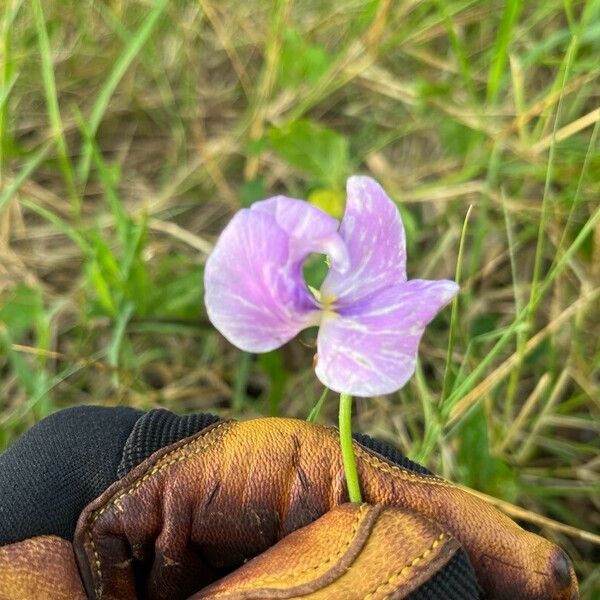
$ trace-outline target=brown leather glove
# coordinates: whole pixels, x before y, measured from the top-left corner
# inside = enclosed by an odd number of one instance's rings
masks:
[[[101,598],[106,599],[161,598],[362,598],[478,598],[478,589],[463,593],[470,576],[466,553],[482,589],[481,597],[504,599],[572,599],[578,597],[576,578],[569,560],[557,546],[525,530],[482,500],[438,477],[404,468],[358,443],[354,444],[365,505],[348,505],[336,430],[289,419],[267,418],[244,422],[218,422],[196,434],[157,451],[91,502],[79,516],[73,544],[56,536],[41,536],[0,547],[0,598]]]

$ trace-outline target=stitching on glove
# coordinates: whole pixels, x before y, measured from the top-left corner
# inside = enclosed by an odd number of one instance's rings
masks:
[[[416,557],[397,572],[391,575],[387,581],[381,584],[375,589],[367,594],[364,598],[364,600],[372,600],[376,594],[389,585],[394,585],[400,579],[406,576],[411,570],[415,566],[435,550],[435,548],[444,542],[448,537],[445,533],[441,533],[425,551],[420,555]],[[384,596],[383,600],[385,600],[390,597],[391,593]]]
[[[354,520],[348,539],[335,554],[317,564],[299,571],[284,574],[286,578],[293,578],[300,577],[325,566],[336,560],[346,552],[354,540],[357,532],[363,520],[364,514],[369,509],[373,508],[367,504],[362,504]],[[273,575],[252,581],[252,589],[271,582],[280,580],[281,576]],[[244,591],[243,587],[240,591]]]
[[[434,475],[422,475],[408,471],[398,466],[391,465],[378,458],[369,453],[369,451],[355,444],[354,449],[365,462],[376,469],[382,472],[393,475],[401,475],[403,479],[408,480],[445,487],[455,487],[444,479]]]
[[[187,459],[208,449],[223,437],[224,433],[223,429],[225,425],[230,425],[232,421],[225,421],[216,425],[203,436],[195,438],[161,457],[158,462],[150,471],[146,473],[132,484],[127,489],[123,490],[109,501],[106,505],[92,513],[88,521],[87,537],[94,556],[94,563],[96,570],[96,575],[98,582],[93,590],[99,598],[102,592],[102,573],[100,557],[92,537],[92,529],[97,520],[107,511],[114,506],[119,508],[123,498],[133,493],[146,481],[155,475],[174,464]],[[180,454],[183,450],[197,443],[201,440],[205,442],[187,454]],[[171,455],[178,455],[170,460],[168,460]],[[210,440],[202,439],[210,435]]]

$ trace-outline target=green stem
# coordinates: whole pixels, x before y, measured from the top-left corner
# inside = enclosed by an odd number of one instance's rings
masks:
[[[340,394],[339,421],[339,429],[342,458],[349,496],[350,502],[362,502],[362,500],[355,457],[353,449],[351,418],[352,400],[352,396],[348,394]]]

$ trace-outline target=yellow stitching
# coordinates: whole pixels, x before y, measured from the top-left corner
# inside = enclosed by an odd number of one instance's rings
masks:
[[[378,470],[392,475],[396,474],[401,476],[404,480],[411,480],[416,482],[437,485],[441,487],[456,488],[455,486],[443,478],[435,475],[429,475],[416,473],[405,467],[389,464],[373,454],[374,451],[365,448],[355,441],[353,447],[355,454],[360,455],[362,460]],[[339,442],[339,434],[336,428],[324,428],[330,436],[334,438],[337,444]]]
[[[180,453],[188,447],[200,441],[203,437],[195,438],[185,444],[161,457],[156,465],[128,488],[122,491],[112,498],[109,503],[93,512],[88,519],[88,526],[87,537],[95,559],[94,563],[96,567],[96,574],[98,582],[94,589],[97,596],[100,597],[102,590],[102,574],[100,557],[92,537],[91,529],[99,518],[103,514],[113,506],[119,506],[123,498],[133,493],[147,480],[163,470],[176,463],[187,459],[206,450],[215,443],[220,440],[223,434],[221,428],[232,423],[229,421],[224,421],[213,428],[206,435],[212,437],[206,443],[201,445],[188,454],[184,454],[171,460],[167,460],[170,456]],[[216,436],[217,430],[221,430]]]
[[[454,487],[445,480],[439,477],[432,475],[422,475],[415,473],[413,473],[398,466],[392,465],[385,463],[376,457],[369,454],[360,448],[354,447],[356,452],[357,448],[361,459],[362,460],[376,469],[382,472],[392,475],[400,475],[403,479],[421,483],[429,484],[444,487]]]
[[[368,504],[362,504],[354,521],[348,540],[335,555],[333,555],[316,565],[314,565],[299,572],[288,573],[284,574],[286,578],[293,578],[300,577],[312,571],[317,570],[322,567],[335,560],[346,551],[354,539],[357,531],[360,525],[362,515],[369,506]],[[261,585],[281,579],[281,576],[274,575],[267,577],[257,580],[251,581],[252,589],[256,589],[257,586]],[[229,593],[226,591],[214,593],[215,598]],[[242,592],[247,591],[249,588],[241,588],[236,591]]]
[[[353,446],[355,451],[363,461],[380,471],[392,475],[400,475],[403,479],[423,483],[435,485],[442,487],[455,487],[444,479],[434,475],[425,475],[414,473],[409,470],[396,465],[390,465],[372,454],[361,446],[354,442]],[[329,430],[337,439],[338,435],[336,430]]]
[[[381,584],[374,590],[368,593],[364,598],[364,600],[370,600],[374,598],[377,593],[387,586],[395,584],[399,579],[405,577],[411,569],[433,552],[434,549],[444,541],[448,537],[445,533],[441,533],[433,542],[430,547],[426,549],[423,553],[415,558],[410,562],[397,572],[391,575],[388,580]],[[382,599],[385,600],[391,596],[388,594]]]
[[[333,555],[317,564],[298,572],[286,573],[285,578],[294,578],[301,577],[312,571],[317,570],[336,560],[345,553],[353,541],[362,520],[363,514],[370,505],[364,504],[359,509],[357,516],[355,517],[349,537],[345,544]],[[273,575],[272,576],[252,581],[253,590],[256,586],[281,579],[281,576]]]

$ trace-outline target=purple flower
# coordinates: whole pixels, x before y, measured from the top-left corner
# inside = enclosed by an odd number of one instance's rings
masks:
[[[243,350],[251,352],[266,352],[283,345],[304,328],[318,325],[316,374],[323,384],[337,392],[366,397],[393,392],[401,388],[414,373],[418,346],[425,327],[458,291],[457,283],[446,280],[407,280],[404,226],[396,207],[374,179],[355,176],[348,179],[346,210],[340,226],[337,220],[304,201],[278,196],[253,204],[251,208],[240,210],[224,230],[207,262],[205,272],[205,301],[210,320],[229,341]],[[311,252],[328,255],[330,269],[318,294],[313,295],[303,279],[302,264]]]

